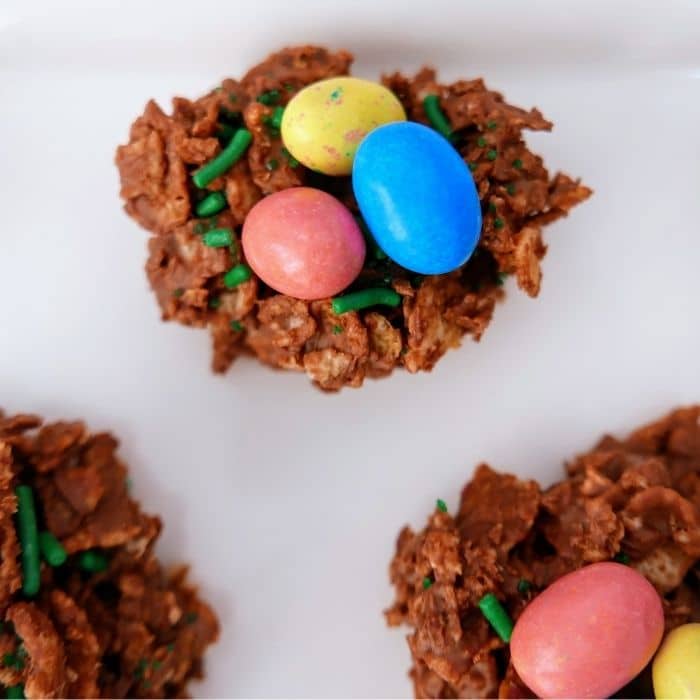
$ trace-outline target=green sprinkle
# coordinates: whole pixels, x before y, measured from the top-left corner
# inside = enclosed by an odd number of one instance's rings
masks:
[[[274,110],[269,120],[269,123],[273,128],[280,130],[284,113],[284,107],[278,105]]]
[[[166,649],[168,653],[172,653],[174,651],[175,647],[176,646],[172,643],[169,643],[166,647]]]
[[[222,302],[221,301],[220,297],[216,296],[211,298],[210,298],[208,302],[208,308],[215,310],[219,308],[220,308]]]
[[[229,289],[231,289],[250,279],[252,274],[250,267],[245,264],[238,264],[229,270],[224,276],[223,281],[225,286]]]
[[[613,559],[614,561],[625,565],[629,565],[630,561],[630,557],[626,552],[620,551],[615,556]]]
[[[154,670],[158,670],[162,665],[162,661],[158,660],[159,659],[155,659],[151,662],[151,666]]]
[[[494,221],[494,227],[495,229],[499,229],[503,228],[505,224],[504,223],[502,219],[498,218],[497,217]]]
[[[214,88],[214,92],[216,92],[218,93],[222,91],[224,89],[220,86]]]
[[[333,101],[337,101],[341,96],[343,92],[343,90],[340,86],[330,93],[330,99]]]
[[[430,588],[433,584],[433,582],[431,578],[427,577],[425,577],[422,582],[422,586],[423,590],[426,590]]]
[[[108,567],[108,560],[105,555],[95,550],[87,550],[80,553],[78,557],[78,566],[84,571],[91,573],[99,573],[105,571]]]
[[[195,612],[189,612],[185,615],[184,620],[185,624],[191,625],[192,624],[197,621],[199,615]]]
[[[334,335],[337,335],[342,333],[343,331],[343,327],[339,325],[334,325],[332,331]]]
[[[282,148],[282,154],[285,158],[291,168],[295,168],[299,166],[299,161],[293,156],[291,154],[286,148]]]
[[[203,237],[203,242],[205,246],[217,248],[230,246],[233,242],[233,235],[231,229],[227,228],[219,228],[217,229],[213,229],[206,232]]]
[[[204,223],[203,222],[199,222],[195,224],[193,228],[193,232],[198,235],[202,234],[206,229],[206,227]]]
[[[235,103],[239,100],[238,99],[237,95],[233,93],[229,93],[228,98],[231,103]]]
[[[496,205],[494,202],[490,202],[488,206],[489,211],[492,213],[496,213],[497,209]]]
[[[516,191],[516,186],[512,183],[510,183],[506,186],[506,190],[508,194],[512,196],[515,195]]]
[[[436,504],[437,509],[441,511],[442,512],[447,513],[448,510],[445,501],[441,499],[437,499]]]
[[[358,310],[376,305],[384,305],[394,307],[398,306],[401,302],[401,297],[398,293],[391,289],[381,288],[369,288],[337,297],[332,300],[332,308],[335,314],[342,314],[351,311]]]
[[[25,660],[28,655],[26,651],[22,645],[20,645],[16,654],[11,653],[7,653],[2,656],[2,665],[9,668],[13,668],[19,671],[23,670],[25,666]]]
[[[282,120],[284,112],[284,107],[279,106],[274,109],[272,114],[267,116],[263,118],[263,123],[271,130],[274,135],[278,134],[281,127]]]
[[[33,492],[31,488],[25,485],[16,487],[18,536],[21,548],[21,561],[23,577],[22,589],[24,594],[29,597],[36,595],[40,587],[40,565],[38,532]]]
[[[257,102],[258,102],[267,106],[271,106],[275,104],[279,101],[280,95],[279,90],[273,89],[260,94],[257,98]]]
[[[133,672],[134,678],[141,678],[148,665],[148,661],[144,658],[141,658]]]
[[[523,166],[522,160],[518,158],[519,159],[515,159],[512,163],[512,166],[516,169],[521,169]]]
[[[517,590],[521,595],[525,595],[531,590],[532,584],[528,580],[524,579],[520,579],[517,585]]]
[[[178,298],[182,297],[186,291],[182,288],[177,288],[172,292],[173,297]]]
[[[22,700],[25,698],[24,689],[24,685],[18,684],[20,685],[11,686],[7,688],[6,693],[6,697],[10,700]]]
[[[439,97],[436,95],[427,95],[423,101],[423,107],[426,115],[432,127],[446,138],[450,137],[452,133],[452,129],[450,124],[440,106]]]
[[[279,162],[275,159],[269,159],[265,164],[265,168],[269,171],[273,171],[278,168]]]
[[[198,203],[195,210],[198,217],[209,217],[215,215],[225,208],[227,201],[225,196],[222,192],[219,191],[213,192],[206,196],[202,201]]]
[[[478,164],[476,163],[468,163],[469,170],[473,172],[478,168]]]
[[[499,272],[497,276],[496,283],[497,286],[503,286],[508,276],[508,273]]]
[[[492,130],[497,128],[498,124],[496,121],[490,120],[492,121],[487,122],[487,129]]]
[[[210,161],[204,165],[192,175],[192,179],[195,185],[201,189],[203,189],[212,181],[223,174],[242,157],[252,140],[252,135],[247,129],[243,128],[237,130],[228,145],[215,157]]]
[[[507,612],[493,593],[487,593],[479,602],[479,607],[482,613],[503,641],[509,643],[513,629],[513,624]]]
[[[485,147],[487,142],[486,143],[486,139],[482,136],[480,137],[479,137],[477,141],[477,145],[480,147]]]
[[[289,83],[285,83],[284,85],[284,89],[289,92],[293,92],[295,90],[295,86],[294,85]]]
[[[487,160],[492,161],[496,160],[497,156],[498,155],[496,150],[495,149],[491,149],[487,152],[486,156]]]
[[[48,564],[53,567],[61,566],[67,559],[67,554],[65,549],[58,539],[49,531],[44,531],[39,534],[39,545],[41,553]]]
[[[230,322],[230,329],[236,332],[242,332],[243,330],[243,325],[238,320],[234,320]]]

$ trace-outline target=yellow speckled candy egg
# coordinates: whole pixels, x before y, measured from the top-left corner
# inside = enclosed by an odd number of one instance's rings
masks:
[[[700,623],[689,623],[681,626],[670,632],[661,646],[653,663],[653,682],[655,697],[660,700],[700,698]]]
[[[281,126],[282,139],[286,148],[293,156],[307,167],[327,175],[347,175],[351,173],[355,152],[361,140],[373,129],[387,123],[406,120],[404,109],[395,95],[389,90],[378,83],[351,77],[336,77],[311,84],[294,96],[285,109]]]

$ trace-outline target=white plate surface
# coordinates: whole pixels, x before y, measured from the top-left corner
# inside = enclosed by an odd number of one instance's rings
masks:
[[[381,611],[392,599],[386,572],[397,532],[406,521],[420,527],[438,496],[454,507],[461,486],[479,460],[548,482],[559,476],[562,459],[586,448],[605,430],[623,432],[679,404],[700,400],[700,229],[700,4],[693,2],[546,1],[286,2],[13,2],[0,3],[0,402],[10,411],[37,411],[51,418],[84,416],[94,428],[116,431],[144,506],[163,515],[166,525],[160,551],[165,559],[191,561],[195,578],[220,613],[224,636],[208,657],[208,679],[194,691],[209,696],[401,697],[411,693],[406,674],[409,658],[402,633],[385,629]],[[228,74],[234,76],[278,46],[310,40],[355,51],[361,76],[433,62],[447,78],[482,75],[517,105],[537,105],[557,124],[554,133],[529,139],[551,167],[582,176],[597,194],[545,233],[550,247],[541,297],[531,301],[507,283],[509,295],[483,341],[450,353],[430,375],[396,375],[331,397],[315,392],[302,375],[276,373],[245,359],[224,377],[210,375],[208,334],[162,323],[143,271],[147,235],[121,212],[112,152],[151,95],[166,105],[173,94],[197,96]]]

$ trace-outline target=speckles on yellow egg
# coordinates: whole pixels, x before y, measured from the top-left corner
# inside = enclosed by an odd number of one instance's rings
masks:
[[[350,77],[337,77],[318,82],[308,86],[295,95],[286,107],[282,121],[281,132],[285,147],[295,158],[308,167],[328,175],[350,175],[356,149],[362,140],[372,129],[387,123],[406,120],[406,116],[401,103],[393,93],[378,83]]]
[[[367,133],[367,131],[363,129],[351,129],[344,134],[345,141],[351,144],[358,144]],[[375,129],[376,128],[377,124],[374,124]]]
[[[333,162],[337,163],[341,160],[342,156],[338,150],[332,146],[328,145],[323,146],[324,151]]]

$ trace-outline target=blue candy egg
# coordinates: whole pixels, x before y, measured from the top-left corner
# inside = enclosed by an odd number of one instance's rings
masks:
[[[352,173],[353,188],[361,213],[378,244],[389,257],[408,270],[423,274],[440,274],[449,272],[464,264],[472,254],[479,239],[482,222],[480,202],[471,172],[458,153],[444,137],[426,126],[413,122],[395,122],[380,127],[370,132],[361,143],[356,153]]]

